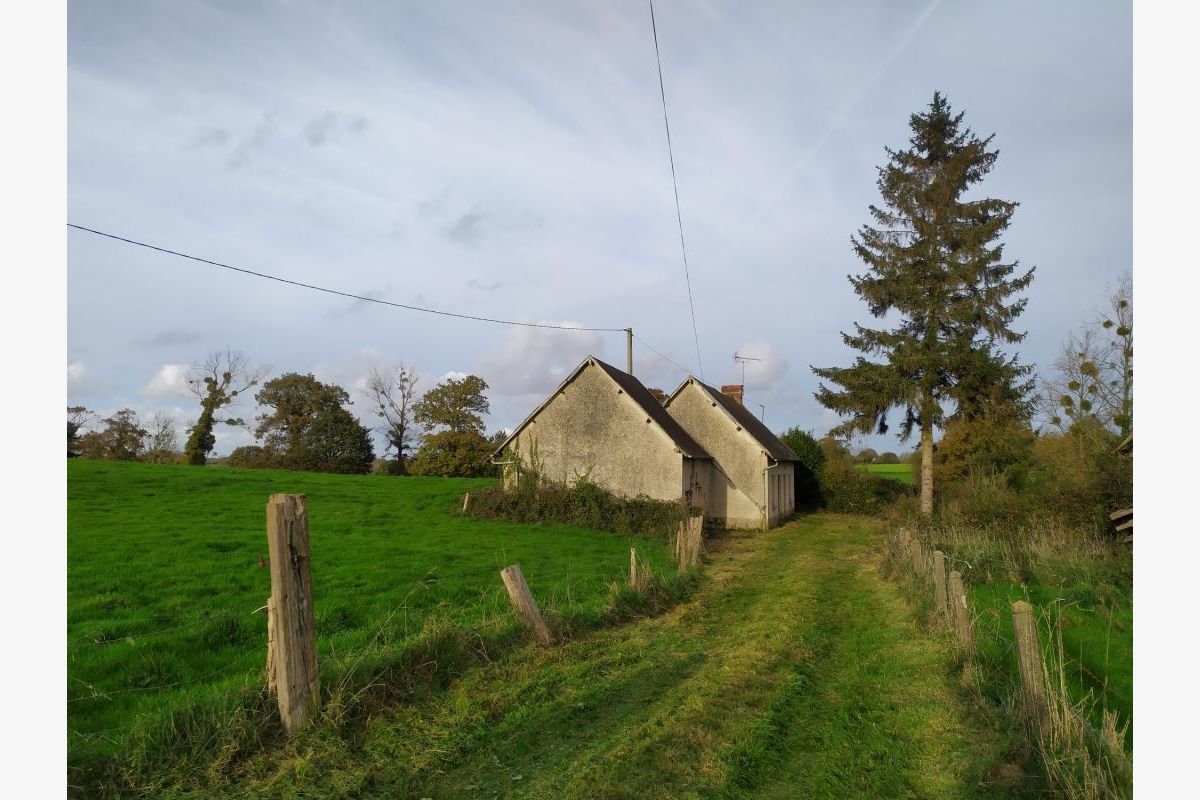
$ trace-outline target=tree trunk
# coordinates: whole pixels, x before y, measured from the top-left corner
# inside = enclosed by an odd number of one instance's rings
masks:
[[[920,510],[922,515],[931,516],[933,512],[933,435],[932,424],[924,421],[921,432],[921,476]]]

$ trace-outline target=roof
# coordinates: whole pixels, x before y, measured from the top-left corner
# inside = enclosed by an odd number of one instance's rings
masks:
[[[617,383],[627,397],[638,405],[641,409],[672,441],[685,457],[708,459],[712,458],[703,447],[683,429],[681,425],[668,414],[664,406],[651,395],[648,389],[633,376],[590,355],[519,425],[493,453],[493,457],[500,455],[509,444],[551,401],[559,392],[576,378],[586,366],[593,363]]]
[[[782,441],[757,417],[742,404],[720,391],[690,375],[672,394],[668,401],[668,405],[689,382],[694,382],[730,415],[738,425],[755,439],[771,459],[778,461],[800,461],[797,455]]]

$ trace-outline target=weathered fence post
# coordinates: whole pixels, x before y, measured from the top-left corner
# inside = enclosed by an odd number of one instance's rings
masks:
[[[266,681],[268,693],[274,695],[276,691],[276,677],[275,673],[277,657],[274,624],[274,613],[272,609],[273,603],[272,598],[268,596],[266,604],[268,635],[268,645],[266,667]]]
[[[544,644],[549,644],[552,638],[520,569],[519,565],[508,565],[499,572],[512,604],[526,627],[530,629],[538,640]]]
[[[939,615],[945,616],[948,609],[946,579],[945,558],[942,551],[938,550],[933,553],[932,565],[935,602]]]
[[[1044,730],[1049,720],[1049,713],[1044,671],[1036,623],[1033,617],[1033,610],[1028,602],[1022,600],[1013,602],[1012,613],[1016,650],[1022,687],[1022,696],[1024,708],[1029,719],[1038,730]]]
[[[469,505],[470,497],[470,493],[464,493],[462,507],[462,513],[466,513],[468,509]]]
[[[630,587],[636,591],[640,591],[643,578],[639,573],[637,553],[636,548],[630,547],[630,566],[629,583]]]
[[[267,505],[267,529],[272,589],[268,607],[269,642],[268,649],[268,686],[276,692],[283,727],[287,734],[303,727],[316,712],[320,694],[317,661],[310,563],[310,547],[306,495],[272,494]]]
[[[962,577],[960,571],[950,571],[950,601],[953,625],[959,642],[963,649],[968,655],[973,653],[974,647],[970,612]]]

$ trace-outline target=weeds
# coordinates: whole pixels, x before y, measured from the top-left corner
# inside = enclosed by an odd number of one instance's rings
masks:
[[[1127,551],[1105,537],[1051,525],[1036,527],[1017,536],[996,528],[982,530],[954,524],[919,523],[909,530],[924,539],[930,550],[939,549],[975,585],[968,591],[975,616],[976,654],[962,654],[963,691],[992,703],[1012,726],[1025,730],[1031,752],[1036,752],[1049,786],[1068,800],[1122,800],[1132,795],[1132,765],[1125,749],[1130,721],[1120,722],[1118,711],[1107,709],[1075,671],[1088,674],[1095,685],[1101,679],[1085,667],[1085,662],[1098,658],[1096,642],[1079,636],[1079,629],[1105,627],[1110,635],[1115,604],[1127,597],[1132,574]],[[1048,709],[1042,724],[1035,724],[1023,709],[1012,644],[1010,603],[1014,596],[996,589],[1007,586],[1044,608],[1040,625],[1053,632],[1041,650]],[[897,535],[889,538],[886,569],[894,578],[910,575]],[[925,581],[915,595],[922,616],[937,626]],[[1109,640],[1105,638],[1102,690],[1108,691]],[[1063,630],[1075,635],[1081,650],[1078,660],[1073,658]],[[1081,606],[1081,601],[1106,611],[1104,616]],[[1082,653],[1083,642],[1093,644],[1092,653]]]

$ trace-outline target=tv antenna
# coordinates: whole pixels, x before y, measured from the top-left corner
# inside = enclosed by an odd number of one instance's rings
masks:
[[[735,362],[741,365],[742,373],[742,379],[743,391],[745,384],[745,364],[748,362],[760,362],[764,359],[754,357],[744,356],[735,352],[733,358]]]

